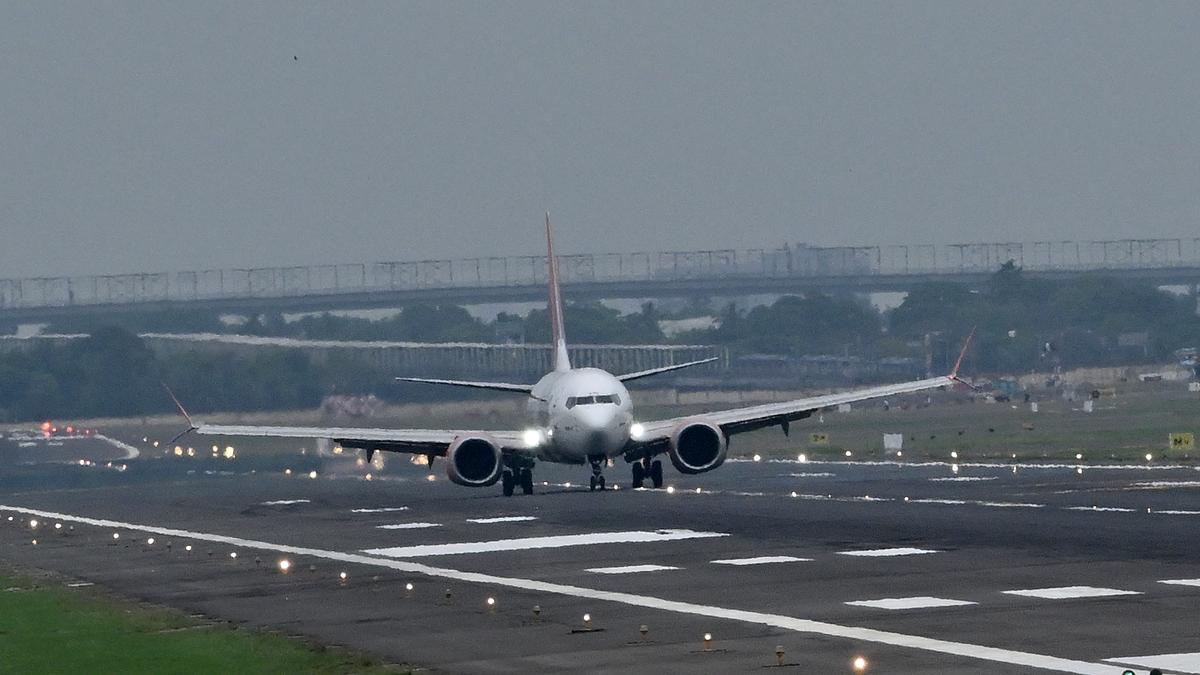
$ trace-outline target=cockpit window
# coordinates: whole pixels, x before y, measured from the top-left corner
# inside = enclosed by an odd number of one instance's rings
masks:
[[[566,406],[569,410],[577,405],[582,405],[599,404],[603,403],[608,404],[620,404],[620,397],[614,393],[609,395],[582,396],[574,397],[569,397],[566,402]]]

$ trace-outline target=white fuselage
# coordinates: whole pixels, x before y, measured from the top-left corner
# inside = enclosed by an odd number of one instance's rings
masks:
[[[581,368],[551,372],[540,379],[531,392],[528,409],[542,437],[536,449],[539,458],[554,462],[581,463],[600,458],[606,459],[622,454],[629,440],[633,422],[631,397],[625,386],[612,374],[598,368]]]

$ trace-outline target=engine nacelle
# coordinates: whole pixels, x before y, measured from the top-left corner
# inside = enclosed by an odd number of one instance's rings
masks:
[[[676,469],[683,474],[697,474],[707,472],[720,466],[725,460],[728,446],[727,437],[721,429],[712,423],[704,421],[693,421],[681,424],[673,433],[670,439],[669,458]]]
[[[494,439],[484,436],[457,437],[449,447],[447,453],[447,475],[450,480],[459,485],[471,487],[484,487],[493,485],[499,480],[503,469],[503,456],[500,446]]]

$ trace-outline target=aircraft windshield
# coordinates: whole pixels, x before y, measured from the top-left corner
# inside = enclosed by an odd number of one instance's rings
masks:
[[[620,404],[619,396],[615,394],[610,394],[606,395],[568,397],[566,405],[568,409],[573,408],[577,405],[606,404]]]

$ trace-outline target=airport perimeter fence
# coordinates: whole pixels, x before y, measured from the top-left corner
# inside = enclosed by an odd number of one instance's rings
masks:
[[[639,283],[734,279],[906,277],[991,273],[1010,260],[1030,271],[1065,272],[1188,269],[1200,268],[1200,238],[1188,239],[1134,239],[1102,241],[824,247],[791,244],[778,248],[591,254],[558,256],[563,284],[600,283]],[[546,283],[545,256],[516,256],[458,259],[184,271],[106,275],[0,279],[0,310],[124,304],[324,296],[448,289],[527,287]]]

